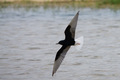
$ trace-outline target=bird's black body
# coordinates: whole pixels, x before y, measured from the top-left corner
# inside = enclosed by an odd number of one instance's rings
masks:
[[[66,46],[70,46],[75,44],[75,43],[74,39],[70,39],[69,41],[67,40],[63,40],[59,41],[59,43],[58,44]]]
[[[69,25],[68,25],[65,31],[65,40],[63,40],[59,41],[58,45],[59,44],[66,46],[74,45],[75,43],[74,38],[72,38],[72,35],[70,31],[71,26]]]

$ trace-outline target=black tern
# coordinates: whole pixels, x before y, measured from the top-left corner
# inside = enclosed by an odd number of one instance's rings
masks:
[[[75,16],[74,16],[72,20],[67,27],[64,32],[65,34],[65,39],[58,42],[57,44],[63,45],[62,46],[58,51],[55,58],[53,69],[52,76],[53,76],[55,72],[56,72],[63,60],[67,52],[70,48],[70,47],[74,45],[78,45],[79,47],[76,48],[80,48],[82,46],[83,42],[83,37],[81,37],[75,40],[75,32],[77,24],[79,14],[79,10]]]

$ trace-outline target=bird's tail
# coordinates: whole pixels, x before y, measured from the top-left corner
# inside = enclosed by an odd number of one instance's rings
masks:
[[[82,36],[76,39],[75,40],[75,47],[78,51],[82,48],[84,40],[84,37]]]

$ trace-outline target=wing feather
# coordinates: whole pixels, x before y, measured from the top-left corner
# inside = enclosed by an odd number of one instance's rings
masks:
[[[69,39],[71,36],[74,40],[75,36],[75,32],[78,19],[79,14],[79,10],[77,13],[73,18],[65,30],[65,39]],[[69,28],[70,28],[70,29],[69,30]]]
[[[70,47],[71,46],[62,46],[58,52],[57,53],[54,64],[52,76],[53,76],[55,72],[56,72],[63,60],[66,54]]]

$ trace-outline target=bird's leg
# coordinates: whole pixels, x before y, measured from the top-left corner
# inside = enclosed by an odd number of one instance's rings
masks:
[[[75,43],[75,45],[80,45],[80,43]]]

